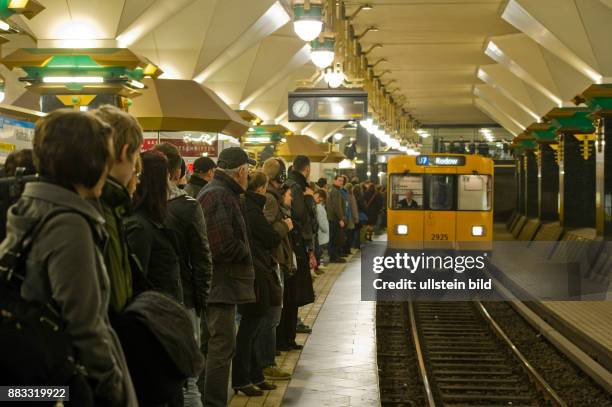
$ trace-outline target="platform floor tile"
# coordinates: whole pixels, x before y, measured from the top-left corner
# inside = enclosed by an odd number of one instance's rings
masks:
[[[250,398],[243,395],[232,396],[230,407],[277,407],[282,405],[327,406],[373,406],[372,402],[358,404],[365,392],[372,390],[360,384],[369,382],[363,378],[364,372],[368,373],[365,366],[355,368],[350,360],[355,349],[361,352],[366,345],[366,337],[370,337],[370,347],[375,346],[372,338],[373,332],[373,324],[355,324],[343,331],[342,340],[338,327],[327,322],[328,302],[337,296],[335,285],[350,275],[350,279],[357,279],[357,301],[359,301],[359,252],[348,264],[329,264],[325,273],[317,277],[314,284],[316,299],[314,303],[300,308],[299,314],[305,323],[313,328],[313,334],[298,334],[296,342],[306,345],[302,351],[283,352],[277,359],[278,366],[284,370],[293,373],[292,381],[279,381],[273,382],[278,386],[277,390],[265,392],[264,396]],[[332,308],[329,312],[333,318],[346,317],[347,312],[355,313],[360,310],[353,304],[348,304],[340,314]],[[345,381],[342,387],[332,385],[333,379],[341,378]],[[316,370],[323,364],[328,367],[333,366],[329,371]],[[348,294],[340,291],[339,295],[354,302]],[[319,396],[321,392],[327,394],[326,398],[323,402]],[[296,397],[296,388],[305,390]],[[374,381],[375,391],[378,398],[377,381]],[[334,389],[338,390],[337,394],[329,395]]]

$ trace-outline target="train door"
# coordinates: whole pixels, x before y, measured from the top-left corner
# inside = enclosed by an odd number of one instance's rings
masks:
[[[424,220],[423,235],[423,240],[426,247],[440,248],[452,247],[456,238],[456,212],[455,208],[456,184],[456,170],[453,168],[427,168],[426,185],[425,191],[427,198],[427,210],[423,211]]]

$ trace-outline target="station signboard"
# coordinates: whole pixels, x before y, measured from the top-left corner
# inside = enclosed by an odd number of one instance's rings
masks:
[[[288,117],[290,122],[341,122],[355,120],[364,120],[367,116],[368,102],[367,93],[360,89],[342,89],[338,90],[334,89],[305,89],[289,93],[288,110]]]
[[[195,158],[203,156],[213,157],[217,157],[219,149],[218,142],[219,144],[217,133],[198,133],[176,132],[146,132],[141,150],[146,151],[152,149],[157,143],[167,143],[175,145],[179,150],[183,158]]]
[[[426,166],[461,166],[465,165],[465,156],[454,156],[424,155],[420,155],[416,157],[416,161],[417,165]]]
[[[26,149],[32,148],[32,142],[34,135],[35,123],[15,119],[3,116],[0,116],[0,161],[4,161],[11,152]]]

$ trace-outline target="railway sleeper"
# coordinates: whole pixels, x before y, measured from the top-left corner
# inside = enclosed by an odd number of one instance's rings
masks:
[[[484,394],[460,394],[452,395],[442,394],[442,400],[446,402],[447,401],[475,401],[479,402],[488,401],[496,401],[506,403],[509,405],[509,403],[520,402],[531,402],[535,401],[535,397],[533,395],[525,394],[506,395]]]
[[[474,363],[480,363],[503,362],[508,362],[506,358],[501,358],[496,356],[484,357],[480,355],[476,356],[469,356],[453,355],[449,356],[445,355],[443,356],[432,356],[428,357],[428,360],[435,364],[438,362],[461,362],[459,361]],[[506,366],[506,363],[502,364]]]
[[[455,390],[462,391],[468,390],[469,391],[478,391],[503,392],[511,391],[515,392],[522,391],[520,392],[529,391],[529,387],[526,385],[502,386],[498,385],[492,386],[493,385],[476,384],[466,383],[464,384],[456,384],[450,385],[440,384],[439,383],[437,387],[441,390],[447,390],[451,391]]]

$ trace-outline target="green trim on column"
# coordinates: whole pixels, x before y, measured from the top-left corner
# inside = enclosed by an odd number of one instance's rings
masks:
[[[9,9],[10,0],[0,0],[0,19],[6,19],[15,14],[15,11]]]
[[[557,127],[557,133],[564,133],[569,131],[588,134],[595,131],[592,119],[590,117],[593,112],[587,108],[582,109],[570,108],[561,108],[559,109],[554,109],[554,112],[549,113],[553,126]]]
[[[143,76],[143,68],[139,67],[132,70],[122,66],[102,66],[97,63],[88,55],[58,55],[52,57],[46,65],[42,66],[23,66],[22,68],[27,74],[28,78],[39,79],[46,76],[101,76],[107,79],[125,79],[142,80]]]

